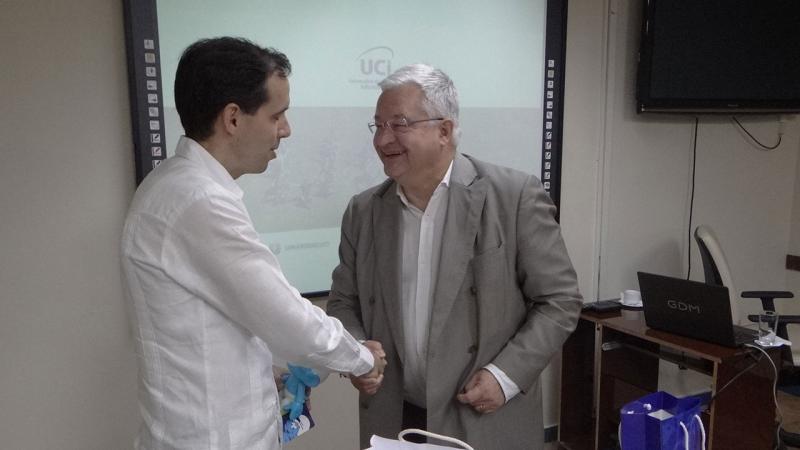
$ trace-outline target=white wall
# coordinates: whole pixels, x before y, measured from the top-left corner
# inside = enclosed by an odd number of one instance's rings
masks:
[[[136,368],[122,302],[117,248],[123,215],[134,187],[132,148],[128,104],[121,1],[87,0],[76,2],[12,0],[0,2],[0,156],[0,349],[0,449],[105,449],[129,447],[137,426],[135,396]]]
[[[135,402],[136,369],[123,306],[118,267],[118,238],[123,216],[134,187],[123,36],[121,2],[86,0],[71,2],[8,0],[0,3],[0,94],[0,212],[0,436],[2,448],[49,449],[84,449],[129,448],[139,420]],[[613,296],[620,288],[635,286],[635,270],[644,269],[680,276],[686,269],[687,204],[693,124],[690,117],[636,116],[632,99],[639,0],[571,0],[569,7],[561,225],[587,299]],[[800,294],[800,277],[783,269],[786,252],[800,253],[799,121],[789,123],[782,147],[771,153],[757,151],[725,118],[703,117],[699,130],[694,224],[707,222],[717,229],[740,289],[793,288]],[[320,411],[334,440],[306,441],[311,448],[319,442],[355,442],[355,398],[347,383],[337,380],[319,392],[316,402],[342,407]],[[547,372],[545,424],[557,421],[557,370]],[[776,125],[773,118],[745,118],[752,132],[767,142],[774,138]],[[699,260],[695,255],[692,278],[699,278]]]
[[[647,270],[679,276],[687,271],[686,249],[694,117],[673,115],[635,115],[634,99],[636,55],[640,28],[640,2],[633,0],[593,1],[570,1],[570,25],[568,29],[565,135],[564,150],[562,224],[587,298],[616,296],[621,288],[637,287],[636,270]],[[785,256],[789,245],[797,178],[800,124],[790,116],[781,147],[771,152],[760,151],[725,117],[700,116],[693,226],[704,222],[714,227],[723,245],[740,289],[781,288],[786,286]],[[751,132],[769,144],[775,142],[778,125],[776,116],[739,117]],[[701,265],[693,242],[692,279],[702,278]]]
[[[635,115],[636,62],[641,19],[640,0],[572,0],[569,6],[563,182],[562,226],[587,299],[615,297],[622,288],[637,288],[636,271],[641,270],[684,277],[687,269],[687,245],[694,117],[671,115]],[[788,122],[782,145],[773,152],[761,152],[725,117],[701,116],[698,134],[695,199],[692,227],[705,222],[715,228],[725,250],[738,290],[785,289],[791,276],[785,269],[785,256],[790,246],[790,234],[795,231],[794,249],[800,248],[797,175],[800,125],[796,119]],[[746,117],[740,119],[752,133],[771,145],[775,140],[778,127],[777,117]],[[692,242],[692,279],[702,279],[701,261]],[[754,301],[744,312],[759,309]],[[694,389],[677,379],[679,388]]]
[[[800,255],[800,158],[798,158],[796,169],[796,175],[794,189],[794,200],[792,208],[791,231],[791,235],[787,253],[796,256]],[[800,314],[800,271],[795,271],[787,270],[786,275],[787,289],[793,292],[795,296],[794,300],[787,301],[785,300],[780,303],[788,302],[792,304],[793,308],[786,308],[782,310],[786,314]],[[787,327],[790,339],[794,343],[793,351],[795,362],[798,359],[797,354],[800,349],[800,326],[795,325]]]
[[[678,276],[686,273],[689,195],[694,117],[636,115],[633,108],[636,64],[641,18],[639,1],[624,0],[612,3],[609,67],[610,73],[608,114],[611,132],[606,135],[606,167],[603,205],[600,296],[612,296],[622,287],[637,286],[635,271],[640,269]],[[779,148],[770,152],[759,151],[731,122],[728,116],[715,117],[703,116],[700,120],[697,141],[697,162],[693,225],[707,223],[715,229],[731,263],[732,273],[739,289],[762,289],[785,286],[785,255],[788,246],[798,150],[798,127],[796,121],[790,124]],[[771,145],[777,138],[777,117],[739,118],[754,135]],[[701,261],[696,257],[692,264],[694,279],[701,279]],[[693,255],[699,256],[693,243]]]

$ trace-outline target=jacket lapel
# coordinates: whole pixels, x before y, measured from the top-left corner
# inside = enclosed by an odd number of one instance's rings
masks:
[[[396,184],[392,182],[388,182],[386,187],[375,193],[377,197],[373,211],[373,226],[376,261],[376,271],[378,279],[376,285],[377,289],[386,311],[389,329],[394,338],[394,342],[398,349],[402,349],[405,341],[402,323],[402,311],[400,303],[401,299],[400,294],[401,259],[400,244],[401,204],[399,197],[395,194]],[[397,351],[402,363],[404,351]]]
[[[457,153],[454,161],[449,192],[449,198],[441,246],[441,253],[437,281],[434,293],[433,306],[430,323],[429,345],[437,341],[439,334],[443,329],[464,279],[469,262],[473,255],[475,241],[486,196],[487,184],[482,180],[476,180],[477,174],[472,163],[466,157]]]

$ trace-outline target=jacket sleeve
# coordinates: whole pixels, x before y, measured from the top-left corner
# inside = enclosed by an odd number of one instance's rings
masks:
[[[516,259],[516,281],[526,304],[527,317],[493,362],[502,370],[525,392],[533,386],[552,357],[561,350],[563,343],[576,327],[582,304],[582,297],[579,292],[577,278],[561,235],[560,228],[554,217],[555,207],[538,179],[531,175],[525,182],[520,194],[516,215],[517,246]]]
[[[356,236],[355,197],[350,202],[343,216],[339,249],[340,264],[334,269],[332,276],[332,285],[327,306],[328,314],[339,319],[348,331],[357,339],[368,339],[363,322],[357,280]]]

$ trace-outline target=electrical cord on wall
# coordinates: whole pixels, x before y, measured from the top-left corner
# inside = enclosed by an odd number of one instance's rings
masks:
[[[690,192],[689,220],[688,227],[687,258],[688,262],[687,275],[686,279],[689,280],[691,272],[692,225],[693,215],[693,208],[695,192],[696,161],[697,157],[697,139],[699,124],[699,117],[695,116],[695,122],[693,144],[692,175],[691,179]]]
[[[777,143],[773,146],[768,146],[763,144],[750,133],[739,121],[735,116],[731,116],[732,120],[737,124],[739,128],[747,134],[751,139],[751,140],[764,150],[768,151],[776,149],[781,144],[783,132],[783,122],[779,122],[778,139]]]
[[[694,132],[693,147],[692,172],[690,190],[689,223],[687,237],[688,244],[687,247],[687,274],[686,279],[690,281],[691,269],[692,228],[693,214],[693,209],[696,181],[696,170],[697,148],[699,119],[696,115]],[[756,139],[739,121],[735,116],[731,116],[733,122],[752,139],[752,141],[765,151],[775,150],[780,145],[782,140],[784,123],[783,119],[779,119],[778,140],[774,146],[766,146]]]

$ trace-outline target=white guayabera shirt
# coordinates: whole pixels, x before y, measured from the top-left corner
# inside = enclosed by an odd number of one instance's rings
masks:
[[[185,137],[180,140],[174,157],[164,162],[145,179],[135,195],[124,227],[121,252],[126,294],[130,308],[140,372],[139,393],[143,423],[135,446],[141,449],[173,449],[280,448],[281,429],[278,398],[272,372],[272,352],[286,360],[302,365],[361,375],[369,371],[374,363],[371,353],[344,330],[342,324],[305,299],[286,280],[273,253],[260,241],[241,199],[243,193],[225,169],[198,143]]]

